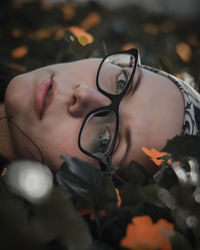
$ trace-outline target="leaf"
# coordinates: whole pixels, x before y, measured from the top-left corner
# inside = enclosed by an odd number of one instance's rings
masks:
[[[141,186],[146,185],[152,182],[152,180],[149,176],[144,167],[133,161],[131,161],[131,162],[128,166],[126,172],[127,179],[127,183],[119,187],[121,199],[122,201],[122,206],[127,206],[131,205],[132,206],[141,202],[141,198],[139,196],[138,192]]]
[[[81,31],[83,32],[74,32],[80,27],[71,27],[64,32],[64,38],[68,44],[68,50],[75,56],[79,59],[89,57],[93,49],[93,37],[88,33]],[[73,29],[76,28],[78,28],[77,29]]]
[[[163,151],[172,154],[174,159],[176,160],[180,160],[184,157],[193,157],[198,159],[200,156],[200,136],[194,135],[182,135],[180,136],[176,136],[172,139],[167,141],[167,143],[162,150]]]
[[[175,209],[176,207],[176,202],[173,196],[170,194],[168,190],[160,187],[156,185],[151,185],[153,186],[141,187],[139,191],[141,196],[144,200],[145,201],[156,206],[163,207],[167,207],[171,209]]]
[[[127,170],[127,174],[128,182],[131,183],[132,186],[140,186],[146,183],[150,179],[148,174],[144,167],[137,163],[138,162],[133,161],[132,160],[128,166]]]
[[[176,46],[176,52],[180,57],[183,61],[187,63],[190,62],[192,55],[192,50],[191,48],[187,43],[183,42],[178,42]]]
[[[97,12],[91,11],[93,12],[90,12],[86,18],[81,22],[81,27],[82,27],[87,30],[100,23],[100,19],[101,19],[99,14]]]
[[[114,250],[114,249],[108,246],[102,242],[100,241],[97,241],[93,242],[92,246],[87,250]]]
[[[142,151],[147,155],[148,155],[153,162],[158,166],[160,166],[162,164],[163,160],[162,159],[158,159],[165,155],[167,155],[167,153],[165,152],[160,152],[153,148],[150,150],[145,147],[142,147]]]
[[[53,188],[51,194],[44,199],[43,202],[36,204],[32,204],[21,197],[11,192],[11,189],[7,187],[3,181],[5,177],[1,177],[0,182],[0,203],[5,205],[0,206],[0,235],[1,249],[11,250],[15,249],[26,250],[36,250],[51,249],[88,250],[92,243],[92,239],[87,225],[84,220],[80,217],[72,204],[70,199],[66,198],[66,194],[60,189],[56,187]]]
[[[99,169],[92,165],[77,158],[65,156],[63,156],[65,161],[61,167],[56,175],[56,180],[57,184],[65,190],[70,191],[77,197],[82,199],[82,203],[78,205],[85,205],[88,209],[88,204],[98,209],[112,209],[117,206],[117,196],[115,190],[115,188],[113,184],[112,179],[109,175],[104,175]]]
[[[172,246],[172,249],[190,250],[192,250],[191,246],[190,246],[188,241],[187,241],[185,237],[178,232],[176,231],[174,235],[174,236],[171,237],[170,242]]]
[[[24,57],[28,52],[28,48],[26,46],[23,46],[19,47],[15,49],[14,48],[11,52],[11,56],[14,58],[18,59]]]
[[[77,213],[75,209],[72,205],[69,199],[66,199],[66,197],[62,190],[55,188],[47,200],[35,207],[35,214],[31,220],[31,225],[38,235],[42,235],[44,242],[53,242],[56,238],[56,243],[64,249],[75,250],[84,249],[82,250],[87,250],[90,246],[92,242],[88,227],[83,219]]]
[[[177,183],[178,179],[174,171],[171,167],[167,166],[167,168],[164,164],[164,166],[162,166],[161,170],[157,172],[154,176],[154,179],[156,183],[160,186],[164,188],[169,189]]]

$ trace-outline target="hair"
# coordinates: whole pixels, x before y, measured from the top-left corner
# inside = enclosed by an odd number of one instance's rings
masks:
[[[16,69],[15,69],[8,65],[4,64],[0,64],[0,103],[3,103],[4,101],[6,89],[9,83],[12,79],[13,78],[18,75],[22,73],[22,72]]]

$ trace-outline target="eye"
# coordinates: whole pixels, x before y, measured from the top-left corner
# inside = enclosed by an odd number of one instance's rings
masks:
[[[124,70],[117,76],[116,81],[116,94],[120,94],[124,89],[125,88],[128,81],[128,79],[127,72]]]
[[[108,149],[109,150],[111,138],[111,134],[108,128],[106,126],[105,128],[99,136],[99,151],[102,153],[107,153]]]

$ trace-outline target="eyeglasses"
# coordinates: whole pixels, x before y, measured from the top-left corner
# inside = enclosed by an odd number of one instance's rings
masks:
[[[108,159],[109,156],[111,156],[114,149],[118,133],[119,123],[119,105],[122,99],[131,85],[132,81],[138,62],[139,53],[137,49],[131,49],[126,51],[112,53],[104,57],[100,64],[97,72],[96,83],[98,90],[104,95],[110,98],[112,102],[109,106],[105,106],[94,110],[89,113],[84,120],[80,130],[78,142],[79,147],[81,151],[89,156],[94,158],[98,160],[100,164],[102,171],[106,171],[104,164],[102,164],[102,156]]]

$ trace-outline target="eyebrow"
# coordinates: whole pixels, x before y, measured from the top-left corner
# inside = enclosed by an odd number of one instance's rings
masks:
[[[138,71],[138,76],[134,85],[133,89],[131,93],[131,97],[133,95],[138,88],[141,82],[141,80],[143,76],[143,74],[141,68],[137,67]],[[133,78],[134,80],[134,77]]]
[[[126,148],[125,152],[121,160],[120,161],[119,166],[122,166],[123,162],[125,161],[128,154],[129,154],[131,142],[131,136],[132,136],[130,127],[128,125],[125,130],[125,134]]]

